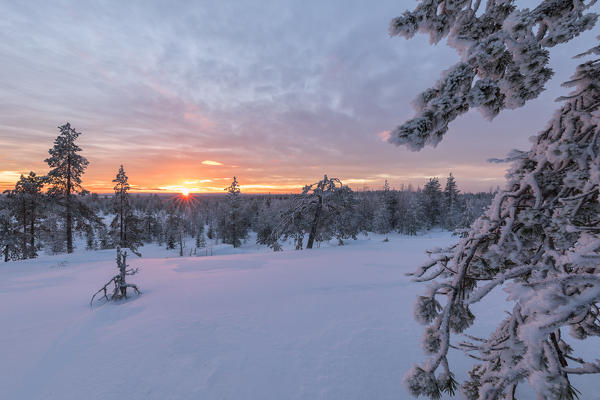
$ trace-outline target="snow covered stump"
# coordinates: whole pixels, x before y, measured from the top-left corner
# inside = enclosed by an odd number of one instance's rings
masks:
[[[126,283],[126,276],[131,275],[135,275],[139,270],[139,268],[131,269],[127,269],[128,266],[126,261],[127,255],[126,251],[122,252],[120,245],[117,248],[117,256],[116,260],[119,273],[112,278],[100,289],[93,295],[89,305],[92,306],[95,297],[102,292],[103,296],[100,298],[104,298],[108,301],[115,300],[119,300],[123,298],[127,298],[127,287],[131,288],[138,294],[142,294],[135,284]],[[109,286],[114,283],[114,287],[112,295],[109,298],[108,294]]]

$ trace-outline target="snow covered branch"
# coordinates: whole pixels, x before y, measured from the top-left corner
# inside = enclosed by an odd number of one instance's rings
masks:
[[[415,306],[415,319],[426,326],[421,345],[429,358],[420,366],[415,366],[404,376],[404,384],[413,395],[439,398],[450,370],[447,364],[447,353],[452,347],[462,350],[478,362],[469,373],[470,379],[462,383],[461,390],[467,399],[513,399],[517,385],[526,379],[541,399],[573,399],[577,393],[569,381],[569,375],[600,373],[600,364],[586,362],[575,354],[561,334],[565,327],[577,341],[600,335],[599,305],[600,299],[600,142],[600,61],[592,60],[579,66],[569,84],[574,92],[563,98],[564,103],[547,128],[539,134],[531,149],[512,158],[512,166],[507,175],[506,189],[497,194],[486,214],[477,220],[468,234],[456,246],[417,269],[413,274],[417,281],[431,281],[424,296],[419,296]],[[513,309],[488,338],[465,337],[470,340],[450,345],[451,336],[465,331],[476,319],[468,307],[501,286],[508,293]],[[549,45],[559,41],[550,18],[536,40]],[[521,15],[544,12],[542,6]],[[583,19],[574,18],[584,26],[586,18],[578,14]],[[585,9],[579,2],[573,9]]]
[[[416,113],[415,117],[393,130],[389,142],[417,151],[427,145],[436,146],[447,132],[449,123],[472,108],[478,108],[486,118],[491,119],[504,109],[514,109],[537,97],[553,74],[549,66],[549,48],[568,41],[594,26],[598,15],[587,11],[596,1],[552,0],[541,1],[534,9],[517,9],[514,1],[500,1],[488,0],[484,11],[478,15],[480,1],[473,1],[422,0],[414,10],[392,20],[390,27],[390,35],[411,38],[418,32],[428,33],[433,44],[447,37],[448,44],[456,49],[462,60],[445,71],[435,85],[418,96],[413,103]]]

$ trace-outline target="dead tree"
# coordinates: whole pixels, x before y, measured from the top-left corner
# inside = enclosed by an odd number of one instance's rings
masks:
[[[136,274],[139,270],[139,268],[129,269],[126,261],[127,255],[127,251],[121,252],[120,245],[117,248],[117,256],[116,260],[119,273],[113,277],[99,290],[93,295],[89,305],[92,306],[95,297],[101,293],[103,294],[100,299],[104,298],[108,301],[115,300],[119,300],[127,297],[127,287],[132,288],[137,294],[141,294],[141,293],[137,286],[126,282],[126,276]],[[114,286],[111,296],[108,297],[109,287],[112,283]]]

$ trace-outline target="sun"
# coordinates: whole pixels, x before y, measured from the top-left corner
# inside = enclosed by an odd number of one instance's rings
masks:
[[[185,188],[184,187],[181,191],[182,196],[185,197],[189,196],[189,189]]]

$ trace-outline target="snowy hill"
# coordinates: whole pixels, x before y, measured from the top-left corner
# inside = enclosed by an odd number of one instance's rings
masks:
[[[347,246],[298,251],[222,255],[210,257],[168,258],[129,258],[129,264],[142,270],[131,279],[144,293],[123,303],[89,306],[90,295],[115,274],[114,251],[82,251],[71,255],[45,256],[29,261],[0,264],[0,387],[5,399],[396,399],[409,398],[400,381],[404,372],[423,356],[418,344],[422,330],[412,318],[414,297],[424,289],[404,275],[425,260],[424,249],[450,243],[454,240],[447,232],[418,237],[393,236],[388,244],[377,238],[352,242]],[[503,293],[496,294],[493,304],[479,305],[490,321],[480,329],[491,328],[502,309]],[[471,362],[458,353],[452,361],[461,380]],[[592,398],[593,381],[575,381],[584,399]]]

